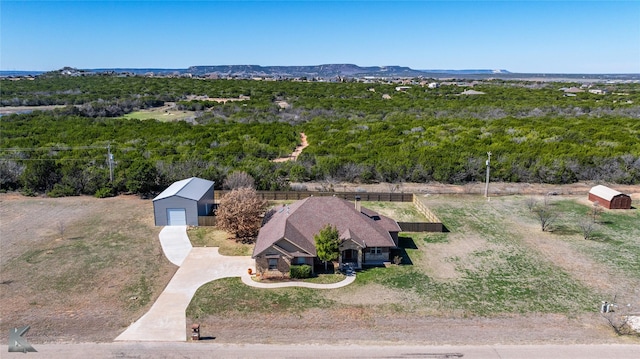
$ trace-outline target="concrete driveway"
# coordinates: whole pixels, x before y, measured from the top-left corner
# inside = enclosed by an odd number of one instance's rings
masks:
[[[219,254],[217,247],[198,247],[193,249],[186,233],[186,226],[173,226],[164,228],[159,234],[161,244],[166,257],[173,263],[180,266],[176,273],[148,312],[130,326],[114,340],[119,341],[187,341],[185,311],[197,289],[201,286],[211,281],[228,277],[241,277],[243,283],[260,288],[268,288],[298,286],[322,289],[336,288],[347,285],[355,280],[355,276],[351,276],[339,283],[329,284],[291,283],[266,284],[253,281],[246,270],[250,268],[255,271],[253,259],[249,256],[223,256]]]

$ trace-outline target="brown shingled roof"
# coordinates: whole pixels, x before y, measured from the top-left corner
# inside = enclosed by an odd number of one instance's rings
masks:
[[[358,243],[367,247],[395,247],[395,244],[389,232],[399,232],[400,228],[395,221],[363,207],[362,213],[356,210],[354,203],[335,197],[310,197],[287,206],[275,208],[275,212],[269,220],[260,230],[253,253],[254,258],[284,238],[313,255],[316,255],[314,236],[324,227],[328,224],[335,226],[342,237],[348,235]]]

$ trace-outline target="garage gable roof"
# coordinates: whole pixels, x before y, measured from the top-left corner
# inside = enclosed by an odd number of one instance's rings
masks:
[[[610,188],[603,185],[596,185],[588,192],[595,195],[603,199],[610,201],[616,196],[621,195],[622,193]]]
[[[153,201],[164,199],[169,197],[176,196],[197,201],[201,199],[214,184],[215,182],[195,177],[186,179],[175,182],[153,199]]]

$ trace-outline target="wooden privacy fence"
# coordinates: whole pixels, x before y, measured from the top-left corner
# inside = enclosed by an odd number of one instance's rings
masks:
[[[298,200],[307,198],[313,196],[333,196],[354,202],[357,196],[363,201],[405,202],[412,202],[415,196],[411,193],[387,193],[365,192],[322,192],[300,191],[257,191],[258,196],[265,200]],[[224,196],[229,191],[217,191],[220,197]]]
[[[427,222],[397,222],[403,232],[443,232],[443,224],[434,222],[435,223]]]
[[[198,225],[201,226],[215,226],[216,224],[216,217],[214,216],[198,216]]]
[[[419,197],[411,193],[381,193],[359,192],[329,192],[289,191],[257,191],[257,193],[263,200],[298,200],[314,196],[335,196],[350,201],[355,201],[357,196],[363,201],[405,202],[413,202],[417,209],[427,218],[428,222],[397,222],[403,232],[442,232],[444,227],[436,215],[429,210]],[[216,226],[216,216],[199,216],[198,219],[199,226]],[[230,191],[217,191],[219,199]]]
[[[432,212],[430,211],[419,196],[414,195],[413,198],[413,202],[416,208],[426,217],[429,222],[438,223],[442,224],[441,223],[440,219]]]

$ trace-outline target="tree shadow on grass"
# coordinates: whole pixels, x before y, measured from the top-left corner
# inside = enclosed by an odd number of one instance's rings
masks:
[[[591,241],[605,243],[615,245],[620,245],[624,243],[625,242],[617,239],[613,239],[601,233],[594,233],[587,239]]]
[[[560,235],[571,235],[578,234],[582,233],[580,231],[576,229],[566,225],[561,224],[559,225],[554,225],[551,231],[553,234]]]
[[[391,250],[390,256],[392,261],[397,256],[402,258],[401,263],[399,264],[406,265],[414,265],[406,250],[409,249],[418,249],[413,239],[409,237],[404,237],[400,236],[398,240],[398,248]]]

